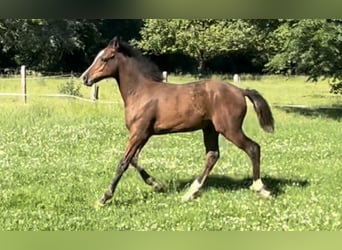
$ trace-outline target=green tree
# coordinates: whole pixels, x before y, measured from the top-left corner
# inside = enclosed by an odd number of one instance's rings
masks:
[[[86,67],[91,61],[96,53],[115,35],[121,36],[124,40],[139,37],[139,31],[143,21],[139,19],[126,20],[128,19],[94,19],[90,20],[82,19],[61,19],[57,20],[49,19],[0,19],[0,65],[19,65],[24,64],[33,69],[41,71],[52,71],[75,70],[80,71]]]
[[[180,52],[196,60],[198,64],[198,72],[201,73],[204,71],[206,62],[214,57],[228,53],[228,52],[246,50],[251,47],[256,47],[258,40],[257,30],[254,25],[246,20],[233,20],[195,19],[191,20],[179,19],[146,19],[140,32],[141,40],[133,42],[143,50],[155,54],[163,54]]]
[[[309,76],[308,80],[316,81],[321,77],[332,79],[332,92],[338,93],[336,86],[342,81],[342,24],[341,20],[309,19],[301,20],[285,20],[274,32],[274,36],[273,44],[275,49],[274,54],[266,66],[270,72],[290,74],[303,74]]]
[[[62,58],[63,53],[70,52],[76,48],[80,48],[82,45],[77,32],[81,23],[76,20],[56,20],[34,19],[7,19],[0,22],[0,33],[2,49],[4,52],[15,51],[14,61],[19,65],[24,64],[34,69],[39,70],[43,69],[48,70],[54,69],[54,68]]]

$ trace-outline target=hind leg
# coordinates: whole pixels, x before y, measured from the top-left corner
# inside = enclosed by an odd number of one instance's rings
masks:
[[[131,164],[139,173],[145,183],[151,186],[155,192],[161,192],[165,191],[165,187],[160,183],[145,170],[145,169],[138,165],[138,161],[140,150],[142,148],[139,148],[135,154],[131,162]]]
[[[199,190],[203,185],[207,177],[212,169],[219,158],[218,134],[212,125],[211,125],[204,129],[203,130],[204,142],[206,150],[206,158],[205,167],[202,173],[192,184],[189,189],[183,197],[182,201],[188,201],[194,199],[198,193]]]
[[[258,192],[261,196],[266,198],[270,197],[270,193],[265,187],[260,177],[260,148],[259,144],[249,138],[245,135],[241,129],[237,130],[239,131],[222,134],[226,137],[226,138],[232,142],[238,147],[247,153],[252,163],[253,171],[253,183],[250,187],[251,190]]]

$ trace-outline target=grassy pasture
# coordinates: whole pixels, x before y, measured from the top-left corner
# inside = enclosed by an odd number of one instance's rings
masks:
[[[256,81],[251,80],[241,81],[240,86],[258,89],[272,106],[276,123],[275,134],[266,134],[259,127],[255,113],[250,105],[244,126],[245,132],[259,143],[262,149],[262,160],[261,171],[265,184],[275,193],[271,200],[262,200],[247,188],[251,183],[251,165],[246,155],[224,139],[220,138],[221,157],[207,181],[200,198],[188,203],[181,203],[181,197],[194,178],[202,171],[204,160],[204,149],[201,132],[176,134],[152,137],[142,152],[140,162],[151,174],[166,184],[169,191],[161,194],[155,193],[144,183],[133,169],[129,169],[120,182],[111,204],[100,210],[94,209],[93,204],[102,194],[110,182],[119,160],[124,150],[128,134],[124,125],[122,102],[114,80],[100,82],[100,100],[113,102],[95,104],[74,100],[38,97],[39,94],[58,93],[58,86],[68,79],[28,79],[28,103],[24,106],[18,97],[0,97],[0,230],[202,230],[319,230],[340,231],[342,227],[342,168],[341,164],[342,138],[341,116],[342,97],[329,94],[328,82],[306,83],[304,77],[284,78],[268,76]],[[0,92],[20,92],[20,79],[0,79]],[[170,82],[187,82],[193,80],[189,77],[170,76]],[[90,89],[82,86],[81,91],[84,97],[89,97]]]

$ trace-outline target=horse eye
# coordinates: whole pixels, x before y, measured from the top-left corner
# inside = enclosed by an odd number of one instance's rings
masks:
[[[101,62],[106,63],[108,60],[108,58],[100,57]]]
[[[106,57],[100,57],[101,62],[106,63],[110,60],[114,58],[115,57],[113,54],[112,56]]]

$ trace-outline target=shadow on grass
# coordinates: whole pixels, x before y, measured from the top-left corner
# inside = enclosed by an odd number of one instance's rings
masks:
[[[204,190],[214,188],[219,189],[223,189],[229,191],[244,189],[249,189],[249,187],[252,183],[252,178],[235,179],[227,176],[221,175],[209,175],[206,180],[202,189]],[[284,187],[288,186],[292,186],[302,188],[307,187],[310,183],[306,180],[292,179],[276,178],[267,176],[262,179],[264,183],[273,196],[278,196],[284,193]],[[190,186],[194,179],[185,179],[176,181],[175,185],[178,192],[182,191]]]
[[[313,107],[315,108],[303,106],[275,106],[275,108],[279,109],[286,112],[287,113],[293,113],[305,116],[312,117],[324,117],[336,120],[341,120],[342,118],[342,105],[334,105],[336,106],[328,107]]]

